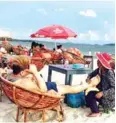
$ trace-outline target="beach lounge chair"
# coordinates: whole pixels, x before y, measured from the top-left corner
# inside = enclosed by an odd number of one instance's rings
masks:
[[[17,109],[16,120],[18,123],[19,119],[19,111],[22,110],[24,114],[24,122],[28,121],[27,120],[27,113],[32,110],[33,111],[42,111],[42,120],[45,121],[45,111],[49,109],[55,109],[57,112],[57,120],[61,121],[62,119],[63,121],[63,112],[61,104],[61,99],[64,97],[60,96],[52,96],[46,93],[47,94],[44,94],[40,92],[38,92],[30,91],[15,85],[15,84],[7,80],[2,77],[0,77],[1,81],[2,89],[6,95],[11,101],[17,105]],[[61,116],[62,114],[62,118],[61,120]]]
[[[39,72],[45,65],[49,64],[50,60],[50,59],[39,58],[37,57],[32,57],[31,59],[31,63],[36,65],[36,66]]]

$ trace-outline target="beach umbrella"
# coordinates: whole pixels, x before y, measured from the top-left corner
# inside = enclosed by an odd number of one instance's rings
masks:
[[[31,38],[46,38],[57,39],[61,39],[76,38],[77,36],[77,34],[70,29],[64,26],[60,25],[50,25],[52,26],[48,26],[40,29],[36,32],[32,34],[31,33]],[[55,49],[56,47],[56,41],[55,43]]]

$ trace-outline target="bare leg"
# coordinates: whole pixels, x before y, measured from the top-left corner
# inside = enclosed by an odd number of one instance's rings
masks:
[[[89,87],[91,87],[91,85],[86,83],[87,84],[77,85],[73,86],[69,85],[57,85],[58,91],[61,95],[71,93],[78,93],[82,91],[83,91]]]

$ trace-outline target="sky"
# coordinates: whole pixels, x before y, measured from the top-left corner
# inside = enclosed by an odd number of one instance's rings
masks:
[[[115,41],[115,5],[113,0],[96,1],[96,0],[89,1],[85,0],[77,1],[65,1],[67,0],[61,1],[31,1],[20,1],[14,0],[16,1],[12,1],[6,0],[8,1],[0,1],[0,36],[3,35],[10,35],[14,38],[23,39],[31,39],[30,35],[38,30],[43,27],[55,24],[63,25],[69,28],[74,31],[78,35],[77,38],[68,40],[71,42],[84,43],[95,44],[99,44],[114,43]],[[45,40],[49,41],[49,39],[45,39]]]

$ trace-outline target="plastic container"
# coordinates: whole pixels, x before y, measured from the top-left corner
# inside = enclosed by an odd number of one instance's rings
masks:
[[[67,68],[69,63],[68,59],[67,61],[66,59],[64,62],[64,67]]]
[[[81,106],[84,106],[86,104],[85,101],[85,96],[84,92],[79,92],[81,93],[73,94],[67,94],[67,105],[73,108],[77,108]]]
[[[73,64],[72,67],[73,69],[84,68],[84,64]]]

